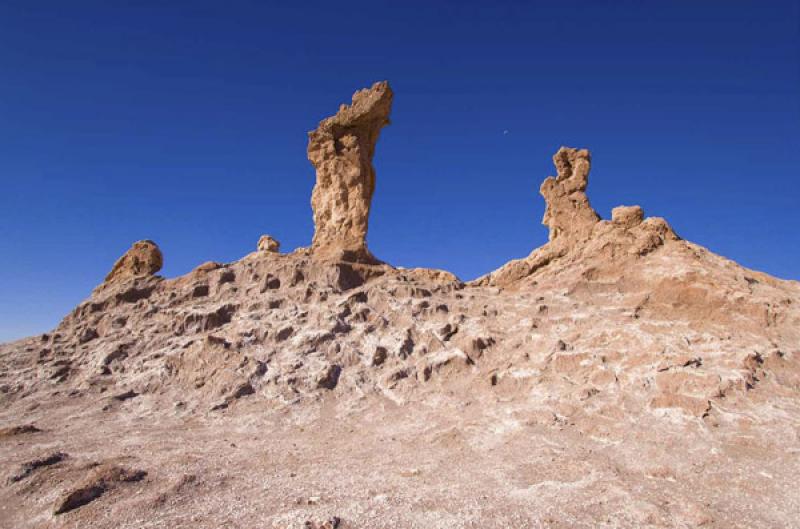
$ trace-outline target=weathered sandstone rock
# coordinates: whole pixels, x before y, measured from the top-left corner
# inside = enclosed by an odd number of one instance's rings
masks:
[[[644,220],[644,212],[640,206],[618,206],[612,210],[612,222],[619,225],[630,228],[639,224]]]
[[[549,227],[549,242],[533,251],[528,257],[510,261],[498,269],[472,282],[476,285],[517,286],[526,281],[536,281],[543,274],[559,274],[569,267],[590,269],[596,273],[600,269],[619,270],[631,265],[626,261],[646,256],[669,241],[676,241],[680,239],[665,220],[660,218],[645,218],[642,208],[638,206],[622,206],[612,209],[612,221],[602,220],[590,204],[585,192],[587,188],[591,156],[588,150],[561,147],[552,158],[558,175],[549,177],[541,184],[540,191],[547,205],[542,223]]]
[[[366,242],[370,206],[375,186],[375,170],[371,163],[381,128],[388,124],[393,94],[386,81],[374,84],[371,88],[356,92],[353,96],[351,105],[342,105],[337,114],[322,121],[316,130],[309,132],[308,157],[316,170],[316,184],[313,190],[311,202],[315,227],[312,249],[316,256],[353,261],[370,262],[375,260],[368,251]]]
[[[599,217],[591,206],[585,193],[591,164],[591,158],[589,150],[561,147],[553,157],[553,161],[557,169],[557,176],[547,178],[540,187],[540,192],[545,199],[547,206],[542,223],[550,228],[549,238],[551,241],[564,235],[573,239],[587,238],[595,224],[599,221]]]
[[[278,253],[280,249],[280,242],[275,239],[269,235],[262,235],[259,240],[257,247],[259,252]]]
[[[155,275],[163,266],[163,257],[159,248],[153,241],[147,240],[142,240],[134,243],[130,249],[121,257],[116,261],[111,270],[105,279],[105,283],[132,278]]]

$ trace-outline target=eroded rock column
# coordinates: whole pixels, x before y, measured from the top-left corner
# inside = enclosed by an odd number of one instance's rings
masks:
[[[358,91],[353,95],[351,105],[342,105],[337,113],[321,122],[316,130],[309,132],[308,157],[316,170],[316,182],[311,199],[315,228],[312,250],[315,256],[358,262],[372,262],[376,261],[367,248],[366,240],[371,202],[375,187],[375,172],[372,161],[380,130],[388,124],[393,94],[386,81],[374,84],[371,88]]]
[[[550,176],[541,184],[540,191],[546,202],[546,210],[542,221],[549,229],[549,240],[552,241],[565,236],[571,239],[588,239],[595,224],[601,219],[591,206],[585,192],[591,165],[591,156],[588,150],[561,147],[553,157],[553,161],[557,170],[557,177]]]

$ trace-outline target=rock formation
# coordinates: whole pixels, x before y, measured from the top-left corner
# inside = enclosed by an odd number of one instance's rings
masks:
[[[4,461],[0,493],[0,528],[31,529],[47,526],[137,529],[147,524],[178,528],[361,527],[794,527],[798,518],[800,445],[800,285],[748,269],[678,237],[663,218],[646,218],[638,205],[613,208],[610,220],[601,220],[588,202],[589,151],[561,148],[554,158],[558,174],[542,184],[550,242],[476,281],[464,284],[447,271],[372,264],[365,240],[374,173],[370,161],[380,127],[386,123],[392,94],[384,83],[363,92],[310,136],[309,155],[318,170],[313,202],[316,230],[313,247],[279,254],[277,240],[263,236],[256,251],[231,264],[209,261],[177,279],[157,277],[162,254],[151,241],[139,241],[116,263],[107,280],[48,333],[0,346],[0,461]]]
[[[546,208],[542,223],[549,228],[549,242],[543,246],[534,250],[527,258],[513,260],[500,268],[474,281],[474,285],[490,285],[517,288],[524,282],[535,282],[539,275],[547,273],[556,274],[574,262],[584,263],[606,256],[604,260],[596,264],[605,267],[623,267],[628,265],[629,258],[641,257],[669,241],[679,241],[678,237],[666,221],[660,218],[649,218],[645,220],[642,208],[638,206],[621,206],[612,210],[612,221],[602,220],[590,204],[586,192],[591,162],[589,150],[561,147],[552,158],[558,175],[546,178],[539,190],[545,200]]]
[[[258,251],[263,252],[274,253],[278,253],[280,249],[280,242],[275,239],[269,235],[262,235],[259,240],[257,247]]]
[[[546,209],[542,223],[549,228],[549,240],[553,241],[562,235],[574,240],[588,238],[594,226],[600,219],[590,204],[585,192],[587,187],[591,161],[589,150],[561,147],[553,157],[553,162],[557,169],[557,176],[547,178],[540,187],[540,191],[546,202]]]
[[[130,249],[121,257],[115,262],[111,270],[105,278],[105,283],[120,281],[131,278],[155,275],[163,267],[163,257],[159,248],[153,241],[147,240],[142,240],[134,243]]]
[[[627,228],[631,228],[641,223],[644,219],[644,214],[643,209],[639,206],[618,206],[612,210],[612,222],[617,225]]]
[[[381,129],[388,124],[393,94],[386,81],[374,84],[371,88],[356,92],[353,96],[351,105],[342,105],[335,115],[321,121],[317,129],[309,133],[308,157],[316,170],[316,184],[312,193],[311,203],[314,217],[315,231],[312,244],[313,253],[319,257],[350,261],[371,262],[376,261],[368,250],[366,242],[371,201],[375,188],[375,170],[371,162]]]

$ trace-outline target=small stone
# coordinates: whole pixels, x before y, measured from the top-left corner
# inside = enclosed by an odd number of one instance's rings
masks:
[[[317,383],[317,387],[332,390],[336,387],[342,370],[340,366],[336,365],[329,365],[321,373]]]
[[[378,366],[384,363],[387,357],[388,352],[386,348],[381,346],[377,346],[372,356],[370,364],[372,367]]]
[[[612,210],[612,222],[616,225],[628,228],[633,227],[639,224],[643,221],[644,217],[643,209],[639,206],[618,206]]]
[[[283,341],[289,338],[293,334],[294,330],[291,326],[287,326],[287,327],[280,329],[276,335],[275,339],[279,342]]]
[[[280,242],[271,236],[269,235],[262,235],[259,240],[257,247],[258,251],[262,252],[271,253],[278,253],[280,249]]]

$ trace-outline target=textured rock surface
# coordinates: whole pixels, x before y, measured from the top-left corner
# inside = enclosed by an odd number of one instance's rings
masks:
[[[632,266],[644,256],[669,242],[679,242],[679,238],[665,220],[660,218],[644,218],[644,212],[640,206],[621,206],[612,211],[612,221],[602,220],[591,206],[585,192],[587,188],[591,157],[588,150],[561,147],[553,157],[558,176],[546,178],[539,191],[545,199],[546,207],[543,222],[549,229],[549,242],[531,253],[527,258],[511,261],[499,269],[474,281],[473,285],[490,285],[516,289],[525,284],[534,284],[543,277],[563,273],[571,268],[601,270],[619,274],[626,266]],[[675,248],[687,248],[689,244],[680,242]]]
[[[109,279],[49,333],[0,346],[0,460],[6,463],[0,495],[0,527],[192,528],[249,527],[497,527],[587,528],[602,527],[794,527],[800,515],[800,457],[800,285],[747,269],[677,237],[663,218],[647,218],[637,205],[614,208],[611,220],[600,220],[586,198],[589,152],[562,148],[554,159],[558,173],[542,185],[551,237],[546,245],[474,282],[464,283],[447,271],[395,268],[366,261],[363,165],[358,165],[342,196],[363,208],[344,235],[320,219],[315,247],[281,254],[264,247],[233,263],[208,262],[173,280],[155,276],[162,258],[153,243],[136,246],[119,261]],[[354,117],[387,97],[379,85],[337,115],[359,132],[377,132]],[[347,216],[352,207],[322,200],[321,209]],[[321,175],[336,175],[336,154]]]
[[[612,222],[615,224],[620,225],[626,228],[632,228],[640,224],[644,219],[644,213],[641,207],[637,206],[620,206],[612,209]]]
[[[315,230],[312,247],[315,254],[322,257],[369,262],[374,261],[366,246],[370,206],[375,187],[375,170],[371,162],[381,129],[388,124],[393,95],[388,83],[380,82],[367,89],[356,92],[353,96],[351,105],[342,105],[337,114],[322,121],[316,130],[309,132],[308,157],[316,170],[316,184],[312,193],[311,205],[313,210]]]
[[[262,235],[259,240],[257,247],[258,251],[275,253],[279,252],[280,248],[280,243],[276,239],[269,235]]]
[[[142,277],[155,275],[163,267],[163,257],[159,248],[153,241],[147,240],[143,240],[134,243],[130,249],[121,257],[115,262],[111,270],[104,280],[107,282],[118,281],[136,277]]]
[[[553,241],[559,237],[566,237],[574,240],[585,239],[590,235],[595,224],[599,221],[599,217],[590,204],[585,192],[591,165],[591,157],[588,150],[561,147],[552,159],[557,169],[557,176],[548,178],[542,183],[540,191],[546,202],[546,209],[542,223],[550,228],[549,239]]]

